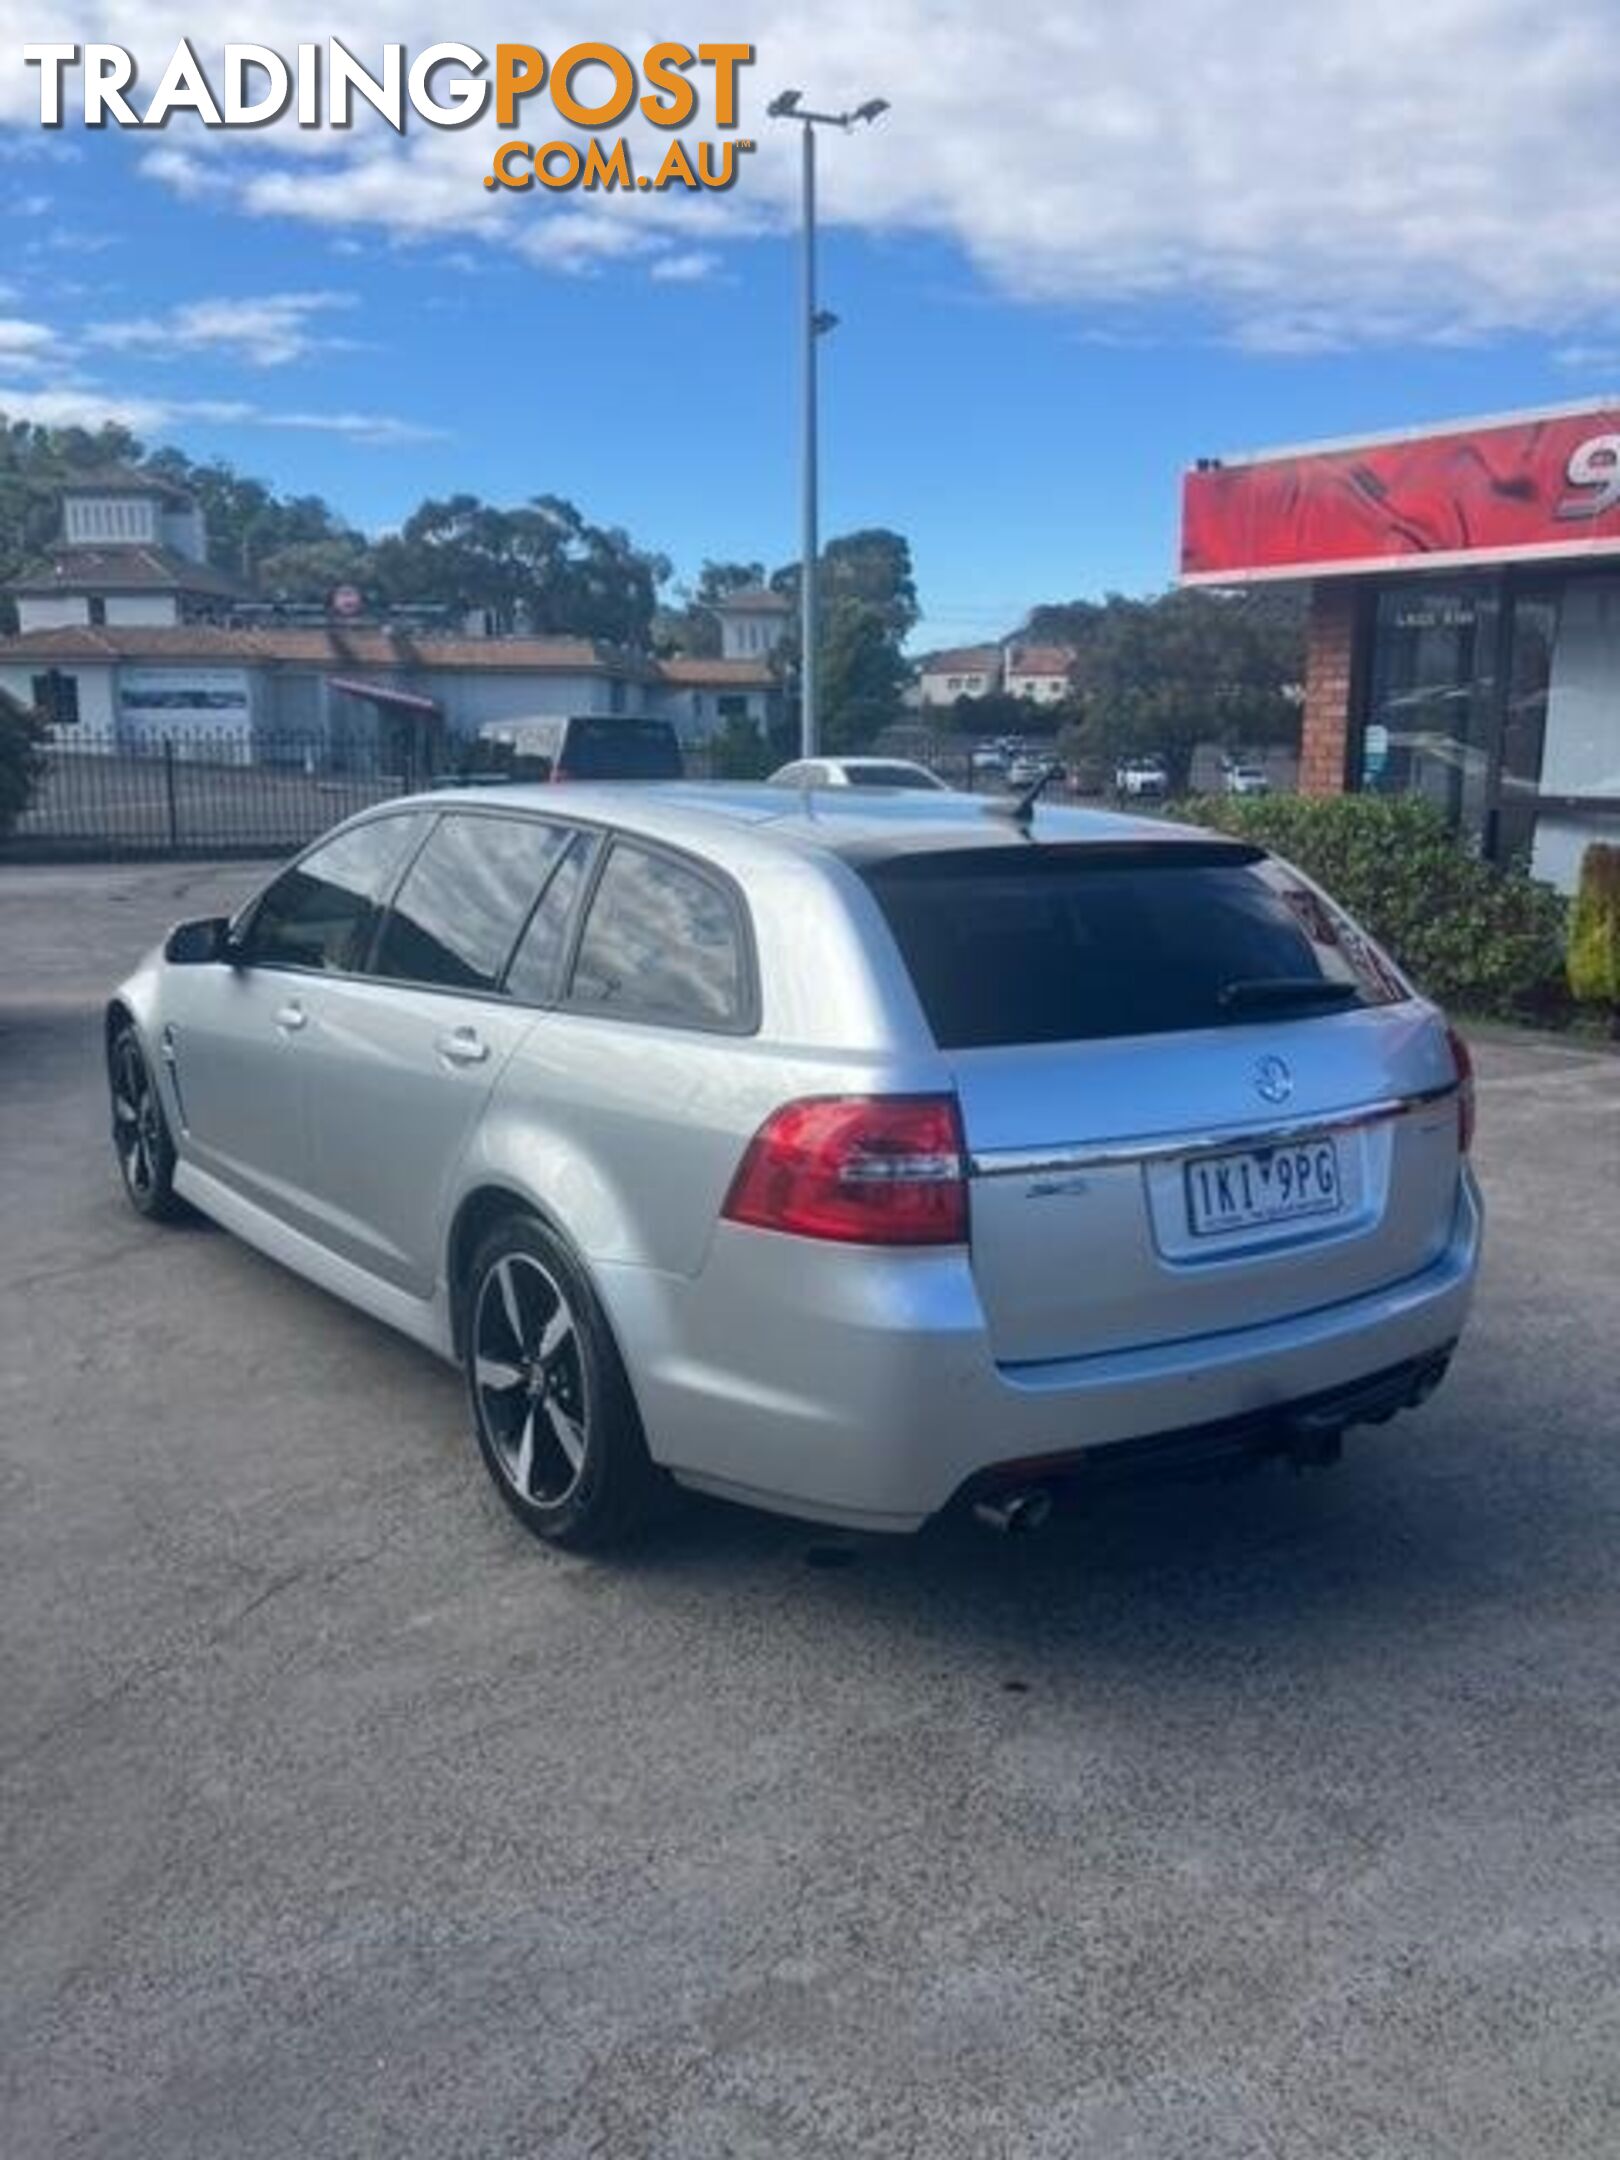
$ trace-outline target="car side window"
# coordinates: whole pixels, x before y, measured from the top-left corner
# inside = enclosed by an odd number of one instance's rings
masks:
[[[558,994],[569,934],[584,881],[595,853],[596,841],[583,834],[576,834],[555,866],[522,936],[507,972],[505,987],[510,996],[527,1003],[550,1004]]]
[[[536,820],[451,812],[442,816],[413,861],[389,909],[370,972],[386,978],[472,991],[491,991],[497,984],[536,897],[568,844],[567,830]]]
[[[621,839],[615,841],[591,901],[568,993],[572,1005],[631,1018],[705,1028],[733,1028],[742,1024],[748,1007],[743,936],[736,904],[720,884],[691,865]]]
[[[421,830],[421,816],[411,813],[370,820],[313,849],[265,890],[248,921],[242,956],[250,964],[348,973],[362,965],[376,922],[379,905]]]

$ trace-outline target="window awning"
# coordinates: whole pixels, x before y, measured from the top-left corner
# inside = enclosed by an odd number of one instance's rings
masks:
[[[382,708],[423,715],[437,715],[443,710],[440,701],[430,696],[393,687],[344,678],[328,677],[328,687],[332,690],[368,701]]]

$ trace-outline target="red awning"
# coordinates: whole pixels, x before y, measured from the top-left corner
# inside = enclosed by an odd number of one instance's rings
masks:
[[[442,711],[440,701],[428,695],[410,692],[397,688],[344,678],[328,678],[329,689],[371,702],[379,706],[417,714],[436,715]]]

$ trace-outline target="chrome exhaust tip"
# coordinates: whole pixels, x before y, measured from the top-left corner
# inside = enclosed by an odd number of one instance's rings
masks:
[[[1050,1490],[1042,1485],[1012,1489],[982,1498],[974,1503],[973,1512],[977,1520],[987,1528],[1001,1534],[1031,1534],[1045,1525],[1052,1515],[1053,1499]]]

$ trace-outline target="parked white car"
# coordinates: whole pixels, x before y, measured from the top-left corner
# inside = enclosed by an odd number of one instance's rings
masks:
[[[1263,766],[1253,761],[1228,761],[1223,768],[1223,787],[1226,794],[1233,797],[1258,797],[1268,795],[1271,791],[1270,777]]]
[[[1157,757],[1139,757],[1123,760],[1115,771],[1115,791],[1125,799],[1162,799],[1169,792],[1168,770],[1163,760]]]
[[[865,757],[820,758],[794,761],[770,775],[769,785],[801,789],[821,787],[850,788],[891,788],[948,791],[948,784],[930,769],[914,761],[897,758]]]

